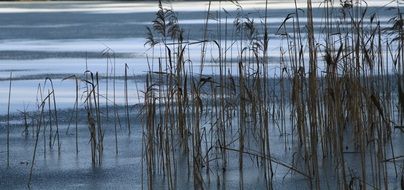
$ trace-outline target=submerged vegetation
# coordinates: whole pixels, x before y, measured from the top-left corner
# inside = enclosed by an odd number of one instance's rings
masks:
[[[101,53],[107,60],[105,75],[95,74],[86,68],[82,76],[73,75],[63,78],[64,82],[75,81],[75,99],[73,109],[69,109],[67,135],[71,124],[74,124],[75,154],[79,156],[79,123],[84,122],[88,128],[88,143],[92,168],[103,167],[104,137],[113,135],[116,158],[120,155],[118,132],[124,125],[129,137],[136,132],[135,120],[141,119],[141,176],[143,189],[181,189],[185,184],[196,189],[226,189],[226,172],[238,173],[237,182],[240,189],[249,189],[244,182],[253,172],[259,184],[254,188],[269,189],[282,189],[282,184],[286,177],[296,181],[296,187],[312,189],[381,189],[404,188],[404,162],[401,148],[395,140],[402,137],[404,126],[404,22],[401,11],[402,1],[392,1],[388,8],[392,15],[387,24],[383,24],[376,10],[371,10],[365,1],[323,1],[315,12],[311,0],[307,0],[304,8],[298,6],[298,2],[293,0],[294,8],[276,27],[269,24],[270,1],[266,0],[263,9],[257,11],[261,18],[252,18],[239,2],[231,1],[238,10],[230,12],[223,8],[213,10],[209,1],[201,35],[193,38],[182,26],[178,14],[160,1],[152,25],[146,29],[146,50],[149,71],[142,77],[144,88],[138,89],[137,76],[130,76],[131,65],[125,63],[124,76],[116,76],[115,52],[109,46]],[[43,138],[43,155],[57,144],[58,154],[61,154],[60,111],[57,106],[53,79],[47,78],[37,88],[37,111],[33,113],[21,112],[24,122],[24,135],[28,137],[30,125],[34,146],[30,168],[28,186],[32,183],[38,145]],[[123,81],[123,105],[116,103],[118,80]],[[9,163],[10,112],[7,116],[7,167]],[[12,75],[10,74],[8,112],[10,108],[10,97],[12,93]],[[130,105],[130,98],[139,98],[140,106]],[[136,85],[137,93],[129,92],[129,85]],[[315,14],[321,18],[315,20]]]

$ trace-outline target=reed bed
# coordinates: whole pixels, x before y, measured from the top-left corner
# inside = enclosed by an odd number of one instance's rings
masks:
[[[195,189],[209,188],[212,175],[223,175],[229,165],[229,155],[237,152],[240,177],[240,189],[244,188],[243,179],[246,157],[260,160],[257,164],[257,172],[263,172],[265,188],[272,189],[279,178],[274,172],[274,163],[306,178],[310,189],[321,189],[331,184],[339,189],[389,189],[389,170],[393,165],[382,161],[395,155],[391,138],[393,125],[402,126],[402,116],[394,116],[394,112],[402,115],[402,57],[403,27],[399,4],[391,9],[397,11],[397,15],[391,21],[393,26],[385,28],[381,26],[377,12],[369,13],[366,1],[346,1],[339,3],[326,1],[321,4],[321,27],[314,25],[312,1],[308,0],[304,10],[298,7],[295,0],[295,11],[289,14],[281,24],[276,34],[282,37],[282,44],[276,45],[280,52],[280,61],[272,63],[269,58],[268,51],[270,43],[266,8],[260,21],[252,20],[237,1],[232,2],[239,8],[233,23],[228,23],[227,10],[220,10],[215,14],[227,16],[212,18],[211,5],[209,1],[202,40],[183,39],[187,34],[182,30],[176,14],[173,10],[163,7],[161,0],[152,27],[147,29],[147,43],[152,60],[145,87],[144,114],[144,144],[148,190],[153,188],[154,175],[160,171],[166,181],[168,189],[176,189],[176,158],[185,157]],[[285,152],[293,152],[294,159],[286,162],[277,162],[271,150],[271,128],[278,128],[284,142]],[[201,46],[200,59],[196,60],[188,55],[188,47]],[[216,25],[216,35],[207,36],[211,24]],[[322,166],[326,162],[332,163],[333,168],[324,173]],[[206,69],[207,62],[216,66],[210,74]],[[322,175],[331,175],[335,182],[327,181]],[[279,65],[277,72],[271,72],[272,65]],[[360,163],[356,165],[348,157],[355,158]],[[226,38],[230,32],[233,36],[230,40]],[[397,93],[393,88],[392,84],[397,84]],[[304,16],[308,22],[300,21]],[[398,168],[395,161],[393,167]]]

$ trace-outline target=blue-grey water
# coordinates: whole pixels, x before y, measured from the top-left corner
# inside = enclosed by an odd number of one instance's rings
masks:
[[[55,88],[63,89],[59,94],[65,94],[60,107],[73,107],[74,94],[70,88],[74,88],[74,83],[68,81],[60,82],[63,78],[72,75],[82,75],[86,69],[104,76],[113,76],[112,64],[116,64],[115,74],[121,77],[124,73],[125,64],[129,65],[128,75],[132,76],[143,75],[149,70],[147,55],[151,54],[145,46],[147,27],[151,27],[158,4],[141,2],[137,3],[87,2],[54,2],[22,3],[2,2],[0,8],[0,114],[6,113],[8,90],[8,80],[11,71],[15,80],[12,85],[12,102],[11,111],[15,112],[19,110],[32,109],[36,95],[36,89],[39,83],[48,76],[55,80]],[[221,40],[227,40],[231,43],[239,37],[233,33],[225,33],[224,26],[229,31],[233,30],[235,18],[251,17],[260,29],[263,20],[265,1],[247,1],[240,4],[244,6],[242,10],[230,3],[213,4],[209,18],[207,37],[214,39],[220,36]],[[279,71],[279,47],[284,37],[280,28],[281,24],[289,14],[294,12],[292,1],[271,1],[268,13],[268,24],[270,33],[269,54],[272,65],[271,76],[275,76]],[[186,34],[184,38],[188,41],[198,41],[203,39],[207,7],[208,2],[199,2],[195,4],[189,3],[165,4],[175,10],[181,26]],[[368,16],[377,13],[382,25],[388,26],[391,14],[389,1],[369,1],[378,6],[370,6],[367,11]],[[320,35],[324,12],[322,4],[315,4],[314,9],[315,30]],[[190,56],[196,64],[199,58],[200,46],[195,45],[190,47]],[[301,15],[305,12],[305,1],[299,1]],[[205,70],[208,74],[215,70],[214,64],[206,64],[213,67]],[[305,18],[300,18],[304,30]],[[237,48],[233,48],[234,54],[237,55]],[[216,28],[220,22],[222,29]],[[368,18],[363,22],[371,22]],[[137,103],[135,98],[131,103]],[[199,71],[197,64],[194,68]],[[137,90],[131,85],[132,90]]]
[[[82,75],[87,69],[104,76],[113,74],[112,65],[116,64],[116,76],[123,76],[126,63],[129,67],[129,74],[136,79],[130,81],[128,90],[132,97],[128,102],[133,105],[140,102],[141,97],[137,92],[144,87],[143,81],[135,78],[144,74],[148,71],[147,49],[144,45],[145,41],[146,27],[151,25],[157,9],[157,3],[113,3],[107,2],[27,3],[1,2],[0,7],[0,115],[4,116],[7,112],[8,92],[8,79],[11,71],[13,78],[11,92],[11,113],[18,114],[23,110],[31,111],[36,110],[39,83],[43,89],[44,79],[49,75],[53,80],[58,108],[73,108],[75,96],[75,83],[71,80],[61,80],[65,77],[72,75]],[[32,181],[32,189],[142,189],[142,170],[141,145],[142,140],[140,120],[133,120],[134,128],[131,136],[127,135],[125,126],[119,127],[119,154],[115,156],[115,147],[112,127],[107,126],[106,133],[103,166],[95,169],[91,166],[88,130],[82,119],[79,140],[80,148],[79,155],[75,153],[75,136],[70,125],[70,132],[66,133],[68,125],[66,121],[61,124],[62,147],[60,155],[55,147],[44,152],[42,138],[39,143]],[[6,168],[5,127],[6,123],[3,116],[0,125],[0,189],[27,189],[28,176],[33,152],[34,139],[31,134],[27,137],[22,134],[22,120],[13,120],[11,134],[10,168]],[[187,33],[186,40],[195,41],[203,39],[207,5],[207,1],[198,4],[176,3],[173,7],[183,28]],[[292,1],[274,1],[270,4],[269,21],[271,60],[279,60],[279,47],[283,36],[276,34],[285,17],[294,11]],[[210,19],[208,35],[213,38],[217,36],[225,36],[227,40],[234,40],[235,35],[217,34],[217,22],[227,23],[228,27],[233,27],[233,22],[240,12],[235,10],[238,6],[228,5],[214,5]],[[308,188],[306,179],[298,175],[292,175],[280,166],[276,166],[277,173],[275,187],[279,189],[297,189]],[[264,189],[262,178],[252,160],[244,171],[245,189]],[[264,1],[248,3],[242,14],[256,19],[259,27],[264,14]],[[368,15],[377,12],[382,24],[387,26],[392,13],[386,8],[379,5],[388,4],[389,1],[371,1],[379,6],[368,8]],[[284,151],[282,140],[274,130],[271,137],[273,144],[274,156],[279,159],[290,160],[292,152]],[[238,189],[240,179],[237,168],[230,168],[221,178],[226,185],[224,189]],[[193,185],[191,179],[185,172],[177,175],[181,178],[177,187],[181,189],[190,189]],[[317,33],[321,33],[322,8],[314,7],[315,27]],[[124,102],[122,80],[117,80],[116,91],[118,105]],[[163,177],[155,186],[156,190],[166,188]],[[112,96],[112,83],[109,83],[110,88],[108,92],[102,87],[101,94]],[[392,180],[391,185],[392,189],[399,189],[398,180]],[[217,181],[213,180],[206,186],[215,189]],[[199,57],[200,47],[193,47],[196,54],[191,56]],[[229,161],[237,163],[236,153],[228,155],[235,157]],[[275,64],[273,72],[279,71],[279,66]],[[394,143],[403,144],[399,137]],[[69,111],[61,112],[67,118]],[[85,90],[80,87],[80,94]],[[107,82],[101,81],[104,87]],[[229,13],[224,13],[223,8]],[[305,12],[304,8],[299,11]],[[105,52],[112,56],[108,57]]]

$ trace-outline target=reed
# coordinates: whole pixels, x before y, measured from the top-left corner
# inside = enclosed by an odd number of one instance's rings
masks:
[[[114,118],[114,123],[115,141],[115,152],[117,156],[118,154],[118,143],[117,130],[117,126],[120,125],[119,115],[116,102],[116,69],[115,54],[113,53],[114,58],[113,61],[113,100]]]
[[[55,137],[52,143],[52,146],[57,140],[58,150],[59,155],[61,151],[61,146],[59,132],[59,124],[57,110],[56,100],[55,91],[52,79],[48,77],[46,77],[44,84],[44,89],[48,80],[51,86],[51,92],[53,104],[54,113],[55,123],[56,128]],[[50,111],[50,101],[52,100],[49,100],[49,114],[51,114]],[[50,115],[50,123],[52,119]],[[51,133],[50,135],[52,135]],[[50,138],[51,140],[51,137]]]
[[[109,89],[110,71],[111,53],[111,49],[107,47],[102,51],[102,55],[106,57],[107,64],[106,65],[106,80],[105,93],[105,97],[106,115],[106,119],[108,122],[109,116],[109,105],[108,107],[109,101]]]
[[[280,45],[279,72],[271,72],[271,62],[269,58],[269,42],[268,1],[265,2],[265,10],[260,27],[244,11],[239,2],[233,1],[234,5],[238,7],[237,16],[230,28],[232,35],[231,42],[228,43],[229,30],[226,10],[216,12],[217,17],[211,13],[212,2],[209,2],[201,40],[185,41],[173,31],[179,31],[184,35],[175,13],[171,10],[164,8],[161,2],[152,29],[148,28],[146,45],[150,45],[153,59],[158,60],[158,68],[155,72],[151,66],[147,79],[145,101],[146,144],[148,164],[162,165],[163,173],[169,182],[168,189],[172,188],[171,170],[175,167],[176,152],[173,139],[179,138],[186,157],[190,156],[194,187],[198,189],[206,187],[210,180],[212,162],[225,171],[227,166],[227,155],[230,150],[238,153],[238,167],[240,171],[240,189],[244,186],[242,178],[246,155],[259,147],[256,158],[261,160],[259,166],[263,172],[267,189],[273,189],[274,172],[272,164],[276,162],[271,153],[271,128],[277,126],[282,139],[285,152],[291,147],[298,159],[292,159],[293,166],[307,177],[308,187],[315,189],[322,189],[326,180],[322,176],[321,163],[329,161],[335,164],[335,169],[328,172],[336,177],[339,190],[356,187],[388,188],[387,165],[379,163],[390,154],[385,150],[391,145],[391,126],[393,122],[390,97],[393,92],[389,85],[391,82],[385,60],[393,60],[399,71],[396,76],[401,81],[400,54],[392,54],[395,50],[389,50],[391,59],[387,58],[382,49],[390,46],[399,47],[401,42],[397,39],[386,47],[382,39],[385,34],[376,14],[369,14],[366,3],[345,1],[339,4],[327,1],[321,4],[322,19],[319,28],[313,18],[315,13],[312,1],[307,0],[304,11],[298,7],[298,2],[294,1],[295,11],[287,15],[277,32],[285,43]],[[360,164],[354,168],[360,175],[351,176],[351,160],[347,160],[347,148],[353,149]],[[200,58],[196,64],[187,51],[194,45],[201,45]],[[212,22],[215,22],[217,35],[208,36]],[[208,62],[214,64],[218,69],[207,75]],[[206,175],[201,175],[201,167],[206,167]],[[154,171],[151,166],[147,170],[148,175]],[[170,116],[178,118],[176,123],[171,120]],[[223,12],[226,16],[224,24],[221,16]],[[236,64],[230,63],[229,59],[236,60]],[[403,30],[397,23],[396,30]],[[250,137],[259,137],[255,142]],[[401,86],[397,86],[400,95]],[[147,179],[153,181],[152,176]],[[291,133],[291,142],[288,137]],[[187,155],[188,148],[191,154]]]
[[[75,107],[74,105],[75,109],[75,139],[76,149],[76,153],[77,155],[79,151],[78,144],[78,134],[79,136],[78,131],[78,106],[79,90],[79,81],[77,77],[75,77],[75,84],[76,88],[75,93],[76,91],[75,96],[76,94],[75,101]]]
[[[129,104],[128,87],[128,71],[129,67],[126,63],[125,65],[125,69],[124,80],[124,93],[125,105],[126,117],[128,132],[130,136],[131,133],[130,117],[129,115]]]
[[[31,162],[30,170],[29,175],[28,182],[27,184],[28,188],[31,188],[32,176],[35,163],[37,149],[39,138],[39,137],[41,130],[41,126],[43,125],[43,121],[45,112],[45,107],[48,100],[51,96],[51,94],[48,94],[47,96],[42,99],[42,94],[41,96],[41,100],[38,104],[38,118],[36,118],[36,129],[35,142],[33,152],[33,156]],[[38,91],[42,91],[40,89],[40,84],[38,90]],[[46,138],[45,136],[44,134],[44,138]]]
[[[7,110],[7,168],[11,167],[10,166],[10,112],[11,96],[12,78],[12,72],[10,72],[9,85],[8,101]]]
[[[72,117],[69,121],[68,127],[66,131],[66,133],[67,135],[70,127],[70,125],[71,121],[74,114],[75,126],[75,141],[76,153],[77,155],[79,151],[78,144],[78,126],[79,118],[78,120],[79,108],[79,88],[80,78],[75,75],[73,75],[62,79],[62,81],[64,81],[70,79],[74,79],[75,83],[75,99],[73,108],[74,112],[72,112]]]
[[[87,113],[87,120],[89,132],[90,132],[91,154],[92,166],[102,166],[102,160],[104,145],[103,147],[104,134],[104,130],[102,129],[101,122],[99,98],[99,88],[98,73],[96,73],[95,78],[93,73],[89,71],[86,71],[85,74],[89,74],[88,80],[84,80],[86,87],[89,91],[85,92],[86,96],[84,101],[86,104],[85,108]]]
[[[49,148],[52,148],[52,133],[53,135],[52,130],[52,115],[51,106],[51,102],[49,98],[48,100],[48,106],[49,122]],[[50,94],[50,90],[48,90],[48,94]]]

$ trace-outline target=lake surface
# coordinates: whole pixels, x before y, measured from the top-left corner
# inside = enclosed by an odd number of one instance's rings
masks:
[[[83,75],[86,70],[99,73],[101,77],[116,75],[116,104],[121,107],[124,102],[124,82],[125,64],[127,64],[129,80],[128,91],[130,95],[129,104],[134,105],[143,101],[144,75],[148,72],[150,67],[157,71],[157,64],[149,65],[152,59],[150,50],[145,45],[146,27],[151,25],[157,10],[157,3],[140,2],[134,3],[92,2],[52,2],[25,3],[0,2],[0,117],[0,189],[26,189],[30,162],[32,157],[34,137],[22,135],[22,122],[17,115],[24,111],[33,111],[37,110],[38,86],[46,93],[50,88],[49,81],[45,84],[45,78],[50,77],[53,82],[58,109],[62,109],[60,118],[64,118],[59,129],[63,131],[62,140],[62,150],[60,154],[55,148],[45,152],[42,140],[40,143],[33,178],[33,189],[124,189],[141,189],[145,175],[142,171],[141,145],[142,141],[141,120],[133,119],[134,135],[128,136],[124,125],[118,129],[120,154],[115,155],[115,148],[112,123],[106,128],[104,164],[102,168],[91,168],[89,140],[86,118],[81,118],[79,131],[80,153],[76,155],[74,146],[75,140],[72,130],[67,131],[71,108],[73,108],[76,94],[74,80],[62,80],[71,75]],[[279,1],[270,2],[268,19],[270,35],[269,55],[271,63],[269,73],[275,78],[280,74],[280,52],[279,47],[284,46],[283,36],[276,33],[289,13],[294,13],[293,1]],[[208,2],[177,2],[165,5],[175,10],[181,25],[188,34],[185,38],[190,41],[203,40],[206,13]],[[212,13],[208,33],[210,37],[224,36],[230,44],[236,36],[216,33],[218,21],[229,27],[233,27],[233,21],[239,12],[235,4],[213,2],[211,9]],[[12,140],[11,169],[5,167],[5,117],[7,110],[10,71],[12,72],[11,111],[17,119],[12,121],[13,126],[19,126],[12,129],[11,136]],[[308,188],[306,179],[298,175],[289,178],[290,171],[277,165],[275,179],[275,189],[293,189]],[[226,183],[222,189],[234,189],[239,187],[239,177],[236,158],[238,153],[230,153],[232,166],[225,175],[212,180],[208,187],[215,189],[218,181]],[[389,20],[391,16],[388,7],[393,6],[388,0],[371,0],[369,4],[368,14],[377,13],[382,26],[390,26]],[[255,167],[253,159],[246,163],[244,174],[245,188],[264,189],[262,177]],[[259,27],[264,14],[265,1],[240,1],[243,13],[256,20]],[[285,138],[279,136],[275,127],[271,132],[273,156],[280,160],[291,160],[294,152],[286,151],[283,142]],[[314,22],[315,30],[320,37],[323,20],[321,4],[317,2],[314,6]],[[102,78],[100,92],[104,97],[113,95],[113,81]],[[185,172],[178,174],[179,178],[188,180],[180,181],[177,187],[182,190],[194,187]],[[201,46],[196,45],[189,48],[189,57],[198,60],[200,56]],[[204,71],[208,74],[217,74],[216,64],[208,62]],[[334,165],[323,162],[323,174],[332,180],[333,176],[327,176],[326,170]],[[399,189],[399,180],[393,178],[389,183],[393,189]],[[396,138],[393,144],[402,144],[402,134],[393,134]],[[164,178],[160,176],[162,183],[155,184],[156,189],[165,189]],[[298,1],[300,7],[305,8],[305,1]],[[84,93],[85,87],[80,85],[80,94]],[[209,57],[219,56],[213,50]],[[132,115],[137,115],[139,110],[133,109]],[[347,156],[352,161],[358,158],[354,156]],[[237,64],[229,70],[236,72]],[[293,150],[293,146],[289,141],[288,148]],[[196,66],[192,69],[199,71],[200,67]],[[232,49],[235,54],[240,50]],[[404,153],[399,149],[398,155]],[[227,10],[227,15],[221,10]],[[306,23],[303,17],[301,23]],[[180,159],[177,164],[182,164]]]
[[[81,75],[87,70],[98,72],[104,77],[107,73],[112,76],[112,62],[116,63],[115,76],[124,76],[125,64],[129,65],[128,76],[135,76],[144,75],[149,70],[146,57],[148,48],[145,47],[146,27],[151,27],[157,8],[157,3],[141,2],[137,3],[87,2],[39,2],[35,3],[26,2],[20,3],[4,2],[0,4],[0,114],[6,114],[8,91],[8,79],[11,71],[14,79],[12,86],[11,112],[34,109],[36,88],[48,76],[53,79],[57,90],[56,96],[62,96],[60,107],[72,107],[75,93],[68,93],[74,91],[74,82],[60,80],[71,75]],[[176,2],[166,7],[172,7],[178,16],[179,22],[187,34],[187,40],[201,40],[203,36],[203,29],[209,2],[192,2],[184,3]],[[279,46],[283,36],[275,34],[283,21],[289,13],[293,13],[293,1],[270,1],[268,17],[270,37],[269,53],[272,67],[270,76],[274,76],[279,70]],[[209,23],[209,36],[213,38],[218,35],[215,27],[219,21],[224,23],[227,17],[228,27],[232,27],[234,19],[238,16],[237,6],[229,2],[220,4],[215,2],[211,5],[212,17]],[[265,1],[241,1],[240,3],[243,7],[242,13],[254,19],[259,25],[264,15]],[[377,12],[382,23],[386,25],[391,16],[387,7],[394,6],[387,1],[374,1],[368,1],[369,7],[369,14]],[[321,33],[320,28],[322,22],[321,15],[321,4],[314,3],[315,29]],[[198,59],[201,46],[192,46],[190,50],[190,57]],[[205,69],[206,74],[215,71],[213,63],[210,69]],[[306,1],[298,1],[298,5],[304,9]],[[106,52],[113,56],[116,60],[107,60]],[[216,12],[219,10],[227,10],[227,14]],[[129,89],[133,94],[135,89],[132,84]],[[223,35],[231,41],[232,35]],[[136,103],[137,98],[133,98],[130,103]],[[380,10],[379,6],[387,6]],[[306,19],[302,18],[303,25]],[[235,49],[231,51],[237,52],[239,50]],[[199,70],[197,65],[194,70]]]

